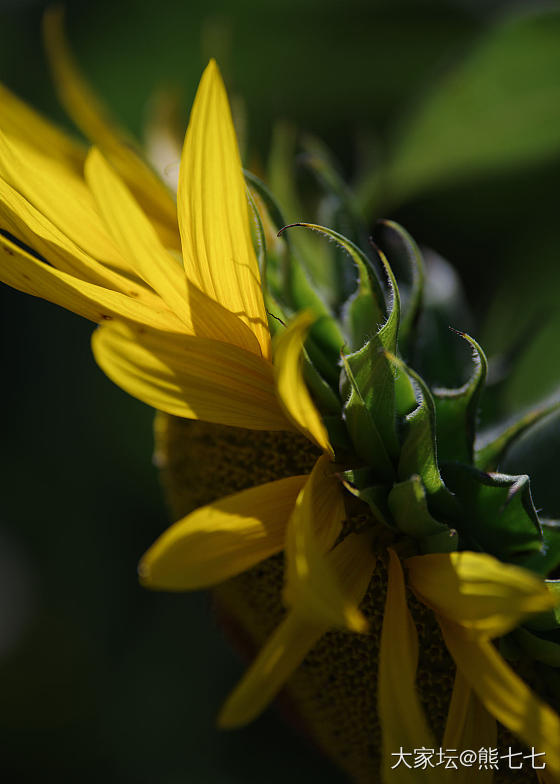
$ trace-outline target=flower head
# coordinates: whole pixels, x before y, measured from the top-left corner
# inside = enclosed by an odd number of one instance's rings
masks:
[[[524,477],[501,476],[488,470],[508,439],[487,444],[473,466],[476,407],[485,374],[485,354],[469,336],[476,363],[472,378],[458,390],[431,390],[398,354],[412,339],[421,293],[421,257],[411,238],[396,224],[385,224],[386,247],[413,262],[413,289],[403,309],[396,279],[384,253],[376,249],[369,257],[336,230],[300,223],[328,237],[352,259],[352,289],[340,304],[326,303],[297,265],[286,242],[269,269],[259,264],[251,228],[252,195],[247,190],[224,84],[214,60],[206,68],[197,93],[183,147],[176,203],[137,153],[107,121],[75,69],[60,34],[58,16],[47,16],[51,58],[65,103],[95,144],[87,154],[7,92],[0,142],[0,279],[13,287],[59,304],[99,324],[92,341],[95,359],[107,375],[130,394],[168,415],[250,430],[302,433],[317,453],[312,471],[283,477],[221,497],[189,513],[164,532],[143,557],[138,571],[143,585],[164,590],[188,590],[216,585],[284,551],[285,567],[282,597],[287,612],[220,713],[222,727],[247,723],[269,703],[321,637],[333,628],[368,635],[371,620],[359,605],[376,588],[371,579],[380,561],[387,569],[385,608],[380,631],[377,706],[383,734],[382,780],[398,780],[390,765],[391,748],[434,746],[433,732],[416,690],[418,634],[407,604],[406,585],[435,616],[457,669],[443,743],[459,747],[495,744],[496,719],[526,743],[547,751],[547,781],[560,781],[560,721],[551,706],[533,693],[502,657],[493,641],[517,629],[528,618],[550,614],[557,605],[557,584],[544,579],[560,564],[557,539],[537,518]],[[256,233],[274,222],[272,201],[256,222]],[[290,255],[290,275],[281,276],[282,253]],[[265,297],[278,332],[272,342]],[[29,127],[42,131],[37,145]]]

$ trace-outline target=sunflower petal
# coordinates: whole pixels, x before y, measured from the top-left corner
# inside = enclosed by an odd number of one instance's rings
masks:
[[[107,110],[80,72],[68,46],[64,32],[63,19],[64,12],[62,6],[51,6],[44,14],[44,38],[46,52],[60,99],[69,115],[83,134],[100,147],[129,186],[142,206],[157,225],[159,234],[167,247],[178,248],[179,242],[176,220],[176,209],[173,197],[162,182],[144,161],[132,137],[118,126],[110,117]]]
[[[242,572],[283,549],[287,522],[301,488],[307,480],[307,476],[295,476],[264,484],[218,500],[191,513],[167,529],[149,549],[140,562],[139,571],[142,583],[148,587],[169,590],[188,590],[209,587]]]
[[[235,346],[202,337],[186,335],[173,335],[152,330],[136,330],[116,323],[104,326],[94,333],[92,343],[94,355],[102,370],[118,385],[130,394],[157,409],[178,416],[222,424],[260,430],[291,430],[290,423],[285,418],[275,399],[272,368],[269,362]]]
[[[27,144],[40,149],[43,153],[64,163],[78,173],[82,170],[86,152],[85,147],[62,130],[28,106],[3,85],[0,84],[0,126],[4,132],[19,138]]]
[[[327,457],[323,455],[318,460],[305,486],[300,493],[288,524],[286,544],[286,583],[284,591],[284,601],[303,615],[307,615],[312,622],[323,622],[330,626],[346,627],[354,631],[363,632],[367,630],[367,622],[357,607],[346,597],[326,556],[340,534],[346,513],[339,482]]]
[[[240,319],[201,292],[197,287],[187,282],[183,268],[163,246],[150,222],[125,185],[95,147],[88,156],[85,169],[86,178],[94,194],[100,211],[111,235],[139,276],[152,287],[183,322],[187,332],[237,345],[256,354],[261,351],[254,335]]]
[[[333,450],[329,442],[327,432],[320,415],[311,398],[304,380],[302,366],[304,338],[313,320],[312,314],[304,312],[298,316],[276,340],[274,348],[274,361],[276,373],[276,381],[279,400],[286,414],[296,427],[332,457],[334,457]]]
[[[216,63],[212,60],[203,74],[192,110],[184,145],[179,176],[178,201],[178,215],[186,274],[202,291],[242,319],[257,337],[263,356],[270,358],[270,337],[261,288],[258,264],[251,237],[246,190],[237,143],[226,92]]]
[[[153,310],[162,312],[166,310],[161,298],[144,286],[108,268],[81,250],[53,224],[5,181],[0,178],[0,227],[18,240],[34,250],[56,268],[77,278],[127,295]],[[172,331],[182,331],[182,324],[173,313],[168,311],[169,327]]]
[[[512,670],[488,639],[472,639],[463,628],[438,616],[446,645],[458,668],[489,713],[525,743],[546,754],[547,773],[552,776],[560,776],[560,719],[554,711],[534,694]]]
[[[141,325],[163,330],[175,330],[179,324],[170,318],[172,314],[165,310],[159,312],[130,296],[89,283],[52,267],[37,259],[18,245],[0,234],[0,280],[15,289],[48,300],[92,321],[98,323],[117,318]]]
[[[462,674],[461,670],[457,669],[442,745],[443,748],[459,750],[470,749],[477,750],[482,748],[486,749],[497,748],[497,726],[494,717],[489,714]],[[453,781],[466,784],[471,780],[472,772],[466,768],[459,768],[455,773]],[[477,770],[477,780],[489,782],[493,781],[493,770]]]
[[[422,709],[415,685],[418,656],[418,639],[416,629],[407,606],[404,578],[400,561],[394,551],[389,547],[388,582],[379,653],[378,692],[378,711],[382,732],[382,779],[384,783],[417,781],[418,771],[402,765],[392,766],[393,756],[400,748],[411,749],[422,747],[434,748],[434,741]],[[430,773],[436,782],[439,770]]]
[[[218,723],[221,727],[230,728],[242,726],[256,717],[278,693],[284,684],[323,634],[328,631],[329,625],[313,623],[293,609],[271,636],[226,702],[219,716]],[[351,534],[329,554],[329,565],[333,568],[344,591],[352,602],[359,604],[365,595],[375,563],[370,537],[366,534]]]
[[[58,161],[50,158],[18,140],[0,132],[0,176],[81,249],[100,262],[118,271],[130,272],[130,266],[125,261],[108,234],[98,213],[92,196],[82,179],[66,166]]]
[[[423,555],[410,558],[406,561],[410,586],[421,600],[437,612],[470,630],[473,634],[494,637],[502,635],[516,627],[523,618],[530,614],[547,610],[554,606],[557,602],[542,580],[526,570],[516,566],[505,564],[489,555],[467,551]]]

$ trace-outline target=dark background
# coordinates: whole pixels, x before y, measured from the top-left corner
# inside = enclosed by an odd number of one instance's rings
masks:
[[[114,387],[95,367],[88,347],[92,326],[59,309],[2,287],[2,422],[0,536],[0,775],[7,783],[56,777],[59,782],[91,781],[172,784],[335,781],[343,780],[271,711],[252,726],[238,733],[218,733],[212,724],[220,704],[243,669],[212,620],[208,596],[152,594],[137,586],[137,559],[169,522],[152,459],[152,411]],[[119,119],[140,136],[146,100],[161,84],[181,88],[186,118],[202,68],[211,54],[217,55],[231,90],[245,98],[249,123],[249,143],[256,160],[264,160],[274,119],[284,117],[320,135],[332,147],[349,177],[356,176],[360,139],[375,138],[381,158],[405,116],[500,16],[536,3],[378,0],[254,2],[146,2],[97,0],[67,4],[68,33],[83,69]],[[399,219],[417,238],[457,264],[479,321],[475,336],[494,351],[504,345],[536,314],[547,318],[515,376],[508,399],[511,410],[553,388],[558,374],[558,196],[560,156],[551,152],[540,159],[434,184],[392,207],[381,200],[377,214]],[[41,2],[0,2],[0,79],[33,104],[65,123],[54,97],[40,43]]]

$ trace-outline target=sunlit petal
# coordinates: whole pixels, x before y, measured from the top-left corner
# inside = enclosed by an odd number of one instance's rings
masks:
[[[142,582],[149,587],[170,590],[187,590],[209,587],[246,570],[283,549],[287,522],[298,495],[307,478],[306,476],[296,476],[264,484],[218,500],[193,512],[167,529],[149,549],[140,563],[139,572]]]
[[[433,554],[411,557],[406,562],[410,586],[422,601],[437,612],[469,629],[475,634],[496,637],[508,632],[529,614],[548,610],[557,603],[543,581],[527,570],[501,562],[487,554],[463,551],[443,554]]]
[[[251,237],[246,189],[237,143],[226,92],[216,63],[212,60],[203,74],[193,106],[184,145],[179,177],[178,200],[178,217],[187,277],[209,296],[242,319],[255,334],[265,357],[270,358],[270,337],[261,288],[258,264]]]
[[[205,338],[186,335],[167,335],[151,330],[136,330],[117,324],[102,326],[94,334],[92,344],[95,358],[102,369],[112,380],[126,391],[154,408],[174,415],[227,425],[260,430],[288,430],[292,427],[283,414],[275,398],[272,368],[269,362],[235,346]]]
[[[302,365],[304,339],[314,318],[308,313],[301,313],[276,339],[274,347],[274,361],[276,372],[276,378],[279,400],[284,410],[295,426],[329,455],[333,456],[333,451],[328,439],[328,434],[318,411],[312,400],[304,380]]]

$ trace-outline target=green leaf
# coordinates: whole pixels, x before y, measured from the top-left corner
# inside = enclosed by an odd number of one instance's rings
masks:
[[[456,460],[460,462],[472,463],[479,401],[485,382],[487,371],[487,362],[485,354],[477,342],[465,333],[457,332],[461,337],[469,343],[472,349],[474,369],[470,378],[462,387],[452,390],[432,387],[436,411],[438,453],[440,461]]]
[[[406,357],[409,353],[409,349],[414,337],[422,303],[422,299],[424,280],[424,268],[422,256],[418,247],[410,235],[397,222],[386,220],[379,220],[376,225],[373,236],[376,244],[388,259],[394,271],[399,282],[399,290],[401,301],[401,320],[399,330],[399,346],[401,353]]]
[[[394,485],[389,494],[387,501],[396,525],[400,531],[418,541],[421,552],[449,552],[457,549],[458,538],[457,533],[446,525],[437,521],[431,514],[428,508],[425,491],[421,479],[418,475],[414,475],[409,479]]]
[[[391,189],[390,199],[401,202],[429,188],[547,159],[560,153],[560,45],[560,14],[557,9],[512,16],[484,34],[466,57],[437,84],[412,116],[408,117],[395,146],[385,177]],[[371,185],[365,182],[361,202],[367,206],[371,199]]]
[[[482,470],[488,471],[496,468],[503,456],[510,447],[514,447],[519,439],[526,433],[530,443],[525,445],[524,451],[530,448],[530,444],[536,436],[532,429],[542,420],[560,409],[560,401],[557,395],[551,400],[544,402],[515,421],[482,434],[477,439],[475,460],[476,466]],[[526,472],[533,476],[534,471],[528,466]],[[541,446],[535,444],[533,451],[538,452]],[[542,426],[547,427],[546,423]]]
[[[543,544],[541,551],[532,553],[523,559],[520,565],[535,572],[544,577],[551,577],[557,574],[560,566],[560,521],[550,520],[544,520],[539,517],[543,536]]]
[[[457,463],[442,464],[442,475],[447,487],[455,494],[461,508],[461,518],[454,523],[460,533],[463,546],[472,549],[487,552],[505,561],[520,564],[533,552],[543,552],[543,533],[531,497],[529,477],[525,475],[513,476],[502,474],[487,474],[469,466]]]

